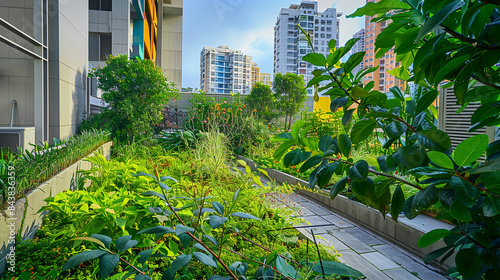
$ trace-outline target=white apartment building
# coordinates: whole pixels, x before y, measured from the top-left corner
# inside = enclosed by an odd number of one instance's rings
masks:
[[[355,44],[351,50],[351,55],[355,53],[365,51],[365,30],[364,28],[354,34],[353,37],[354,38],[359,38],[360,40]],[[359,65],[354,68],[352,72],[354,75],[356,74],[364,68],[364,62],[362,61]]]
[[[339,18],[343,13],[337,13],[336,8],[328,8],[322,12],[318,12],[318,3],[315,1],[302,1],[301,4],[293,4],[288,8],[282,8],[276,20],[274,31],[274,76],[278,73],[284,74],[289,72],[304,76],[306,85],[314,76],[310,73],[316,68],[312,65],[302,61],[302,57],[312,52],[306,37],[300,30],[297,25],[299,25],[310,35],[315,51],[326,55],[330,52],[328,44],[331,39],[336,39],[338,48],[339,42]],[[308,95],[313,95],[313,89],[307,89]]]
[[[201,52],[200,57],[200,89],[207,93],[229,94],[232,93],[249,94],[251,89],[252,81],[252,57],[244,54],[239,50],[232,50],[227,46],[220,46],[216,48],[210,47],[204,47]]]

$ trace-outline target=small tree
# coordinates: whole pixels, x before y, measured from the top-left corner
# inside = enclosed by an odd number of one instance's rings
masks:
[[[101,98],[110,105],[102,110],[101,114],[106,123],[102,124],[111,131],[112,135],[120,141],[128,141],[128,142],[150,138],[153,134],[153,126],[161,122],[163,117],[161,112],[165,104],[172,98],[179,95],[173,83],[168,83],[167,79],[163,74],[160,67],[156,66],[152,60],[129,60],[126,55],[121,55],[110,57],[105,67],[96,69],[89,74],[99,79],[98,87],[105,92]]]
[[[280,109],[284,112],[285,116],[285,122],[284,131],[290,129],[293,116],[294,116],[303,105],[303,104],[307,98],[305,86],[303,76],[299,76],[295,74],[291,73],[287,73],[283,75],[279,73],[275,75],[274,84],[274,88],[277,102]]]
[[[258,117],[268,122],[269,122],[278,115],[275,110],[276,106],[275,102],[275,98],[269,86],[262,83],[257,83],[252,89],[250,95],[247,96],[245,100],[247,107],[251,112],[255,110]]]

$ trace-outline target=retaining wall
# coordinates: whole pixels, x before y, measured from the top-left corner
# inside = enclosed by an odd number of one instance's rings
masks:
[[[23,239],[32,238],[41,224],[43,218],[47,213],[44,212],[38,213],[41,208],[46,205],[45,198],[52,197],[65,190],[77,188],[79,178],[76,171],[81,170],[89,170],[92,164],[82,159],[67,168],[63,170],[47,181],[41,184],[24,198],[17,200],[15,204],[14,216],[7,216],[11,211],[6,211],[0,214],[0,276],[5,269],[11,267],[7,263],[7,257],[10,257],[15,251],[15,246],[9,238],[14,235],[10,231],[19,232],[20,228]],[[112,142],[109,142],[102,145],[87,156],[91,156],[97,153],[101,154],[108,160],[110,159]]]

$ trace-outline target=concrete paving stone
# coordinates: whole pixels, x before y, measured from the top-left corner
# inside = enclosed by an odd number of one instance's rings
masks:
[[[355,227],[355,225],[340,217],[340,216],[336,214],[332,214],[330,215],[326,215],[321,217],[329,221],[340,228],[348,228]]]
[[[317,225],[317,227],[311,227],[303,228],[309,232],[311,232],[312,229],[314,233],[315,234],[319,234],[326,233],[331,230],[338,229],[338,227],[332,224],[326,220],[318,216],[307,216],[302,218],[308,223],[304,222],[303,221],[302,225]]]
[[[430,265],[426,264],[418,257],[414,256],[409,253],[402,250],[393,245],[386,244],[372,247],[390,259],[403,267],[409,271],[417,274],[419,278],[424,279],[440,280],[449,279],[442,272],[435,268]]]
[[[362,241],[343,230],[339,229],[340,230],[332,230],[331,234],[356,252],[359,253],[366,253],[375,251],[375,249],[364,243]]]
[[[316,237],[318,243],[324,245],[328,247],[333,246],[334,249],[339,252],[346,250],[352,250],[339,240],[330,234],[318,234]]]
[[[419,280],[422,278],[419,278],[413,274],[407,271],[406,269],[402,268],[395,268],[397,269],[384,270],[383,273],[384,273],[390,277],[391,279],[398,280],[403,280],[401,279],[408,280]]]
[[[349,266],[363,273],[366,279],[373,280],[391,280],[391,278],[378,269],[361,256],[353,251],[348,250],[341,252],[341,259]]]
[[[366,244],[370,246],[385,244],[388,243],[377,237],[374,235],[369,233],[364,230],[357,227],[352,227],[354,228],[349,228],[343,229]]]
[[[332,214],[332,212],[327,210],[324,208],[319,206],[315,203],[311,202],[304,202],[300,204],[304,207],[305,207],[311,211],[318,215],[327,215]]]
[[[377,267],[377,268],[381,270],[399,268],[400,266],[380,253],[381,252],[373,252],[369,253],[361,254],[361,256]]]

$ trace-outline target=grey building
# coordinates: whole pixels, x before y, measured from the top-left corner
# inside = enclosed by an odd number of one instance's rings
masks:
[[[351,50],[351,55],[358,52],[362,52],[365,51],[365,29],[361,29],[353,35],[353,38],[357,38],[361,39],[357,41]],[[352,72],[354,75],[356,74],[364,68],[364,62],[362,61],[361,63],[354,68]]]
[[[107,55],[127,54],[133,56],[138,44],[144,48],[144,58],[150,58],[146,56],[147,45],[150,45],[149,52],[161,67],[169,80],[175,82],[180,89],[182,82],[182,0],[52,0],[5,0],[0,2],[0,146],[20,147],[30,147],[26,144],[50,141],[54,138],[65,139],[77,132],[80,121],[83,115],[91,111],[92,104],[97,106],[99,102],[94,83],[88,81],[87,74],[90,68],[103,65]],[[140,34],[134,33],[139,28],[133,28],[136,19],[140,25],[147,21],[155,30],[149,34],[143,31],[141,45]]]
[[[318,12],[318,3],[315,1],[302,1],[301,4],[293,4],[288,8],[281,9],[276,21],[274,29],[274,76],[278,73],[284,74],[289,72],[304,76],[306,85],[314,76],[310,73],[316,68],[312,65],[302,61],[302,57],[312,52],[312,48],[308,44],[306,36],[298,29],[298,24],[309,34],[315,51],[327,55],[330,53],[328,44],[331,39],[336,39],[338,48],[339,32],[339,18],[343,13],[337,13],[336,8],[329,8],[322,12]],[[312,89],[308,89],[308,94],[313,95]]]

